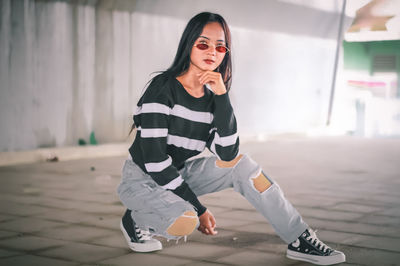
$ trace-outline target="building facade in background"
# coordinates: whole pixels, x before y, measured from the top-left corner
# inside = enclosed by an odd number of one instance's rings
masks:
[[[334,71],[334,62],[342,1],[254,0],[250,3],[240,0],[203,1],[185,0],[88,0],[84,1],[50,0],[1,0],[0,5],[1,18],[0,39],[0,123],[1,127],[0,151],[16,151],[47,147],[78,145],[80,138],[89,142],[89,137],[93,132],[98,143],[105,143],[126,141],[139,96],[154,72],[167,69],[172,62],[180,37],[189,18],[202,11],[218,12],[225,17],[231,27],[233,40],[232,48],[234,75],[230,96],[235,109],[242,138],[290,132],[305,132],[311,128],[325,126]],[[345,16],[345,28],[350,25],[352,18]]]
[[[348,129],[350,133],[360,136],[375,137],[389,137],[400,136],[400,13],[400,2],[391,0],[375,0],[369,2],[357,10],[355,19],[345,34],[345,40],[343,44],[343,88],[346,92],[347,106],[342,109],[348,111],[347,118],[343,116],[342,121],[348,119],[354,123],[348,123]]]

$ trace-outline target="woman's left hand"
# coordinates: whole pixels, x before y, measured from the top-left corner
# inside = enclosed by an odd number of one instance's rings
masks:
[[[207,209],[199,218],[200,226],[199,224],[198,230],[207,235],[216,235],[218,232],[215,230],[216,226],[216,222],[214,217],[212,213]]]
[[[211,88],[216,95],[221,95],[226,93],[226,88],[221,75],[219,72],[209,71],[204,71],[204,72],[197,74],[199,79],[199,82],[204,85],[209,84]]]

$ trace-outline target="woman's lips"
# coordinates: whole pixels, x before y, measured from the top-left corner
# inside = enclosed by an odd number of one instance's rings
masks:
[[[204,62],[208,64],[213,64],[214,62],[214,60],[209,59],[205,59]]]

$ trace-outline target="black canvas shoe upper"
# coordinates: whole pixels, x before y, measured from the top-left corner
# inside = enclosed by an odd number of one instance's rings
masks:
[[[131,216],[131,210],[127,209],[122,219],[122,223],[124,228],[131,239],[132,242],[139,243],[144,243],[145,241],[150,239],[150,236],[145,232],[144,232],[137,227],[134,221]]]
[[[292,243],[288,245],[288,249],[294,251],[306,254],[312,255],[323,256],[328,256],[330,255],[335,251],[321,241],[319,240],[314,231],[310,229],[306,229],[298,239]]]

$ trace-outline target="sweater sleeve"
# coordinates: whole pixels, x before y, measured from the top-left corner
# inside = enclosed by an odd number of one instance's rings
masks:
[[[239,138],[237,132],[237,125],[232,106],[229,97],[227,93],[220,95],[215,95],[214,102],[215,105],[214,110],[214,118],[212,123],[212,127],[210,137],[207,146],[211,152],[212,152],[220,159],[225,161],[229,161],[234,159],[237,155],[239,151]]]
[[[134,118],[138,130],[137,135],[139,139],[141,155],[146,172],[151,176],[156,183],[166,190],[170,190],[174,193],[192,204],[196,209],[199,215],[203,214],[206,209],[199,201],[197,197],[184,180],[177,169],[172,163],[172,158],[167,152],[168,121],[172,106],[172,103],[168,94],[168,90],[162,87],[164,85],[157,80],[153,80],[139,101],[137,111]]]

